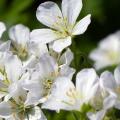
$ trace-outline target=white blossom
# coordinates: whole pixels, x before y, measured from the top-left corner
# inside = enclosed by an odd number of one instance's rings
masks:
[[[67,110],[76,110],[80,111],[83,105],[85,104],[89,104],[90,101],[94,96],[96,92],[98,85],[98,77],[94,69],[85,69],[81,71],[77,74],[76,81],[76,88],[73,83],[69,78],[65,77],[59,77],[56,81],[52,90],[51,97],[44,103],[43,103],[42,107],[47,109],[59,111],[60,109]]]
[[[115,69],[114,76],[111,74],[113,73],[107,72],[104,73],[104,77],[102,81],[104,89],[105,87],[107,92],[108,90],[108,92],[111,91],[116,95],[116,99],[115,100],[113,99],[115,101],[114,104],[115,108],[120,109],[120,90],[119,92],[120,86],[120,67],[118,67]]]
[[[12,98],[6,102],[6,101],[1,102],[0,105],[0,116],[1,118],[5,118],[5,120],[47,120],[46,118],[39,107],[31,105],[27,106],[25,103],[26,97],[26,93],[24,92],[26,91],[22,92],[22,94],[20,94],[18,93],[17,95],[19,99],[14,99]]]
[[[75,69],[70,66],[74,58],[73,52],[68,48],[72,43],[72,39],[74,36],[83,34],[86,30],[91,21],[91,16],[90,14],[85,17],[77,22],[77,20],[82,8],[82,0],[62,0],[61,9],[59,7],[56,3],[48,1],[40,4],[36,12],[37,19],[44,25],[50,28],[35,29],[31,33],[29,28],[21,24],[18,24],[11,27],[9,31],[9,36],[10,40],[7,41],[1,40],[3,34],[6,30],[6,27],[4,23],[0,21],[0,120],[4,119],[7,120],[47,120],[47,119],[41,109],[47,109],[57,111],[63,110],[74,111],[80,112],[80,114],[85,113],[89,120],[103,120],[107,114],[108,111],[114,107],[120,111],[120,66],[115,69],[114,74],[108,71],[104,71],[99,77],[96,72],[93,68],[83,69],[79,72],[75,74],[76,76],[75,85],[73,81],[74,77]],[[96,69],[100,69],[106,67],[120,64],[120,31],[110,35],[104,39],[100,42],[98,48],[94,50],[90,53],[90,57],[94,62],[94,66]],[[85,111],[84,110],[85,105],[89,105],[90,109]]]
[[[84,33],[85,32],[87,28],[90,23],[90,16],[92,15],[88,15],[81,20],[77,22],[76,21],[82,8],[82,0],[75,0],[77,1],[71,0],[62,0],[61,11],[60,9],[56,3],[52,2],[49,1],[41,4],[40,5],[37,10],[36,15],[38,20],[43,24],[49,27],[50,27],[50,29],[46,28],[48,29],[42,28],[44,29],[37,29],[32,31],[31,34],[31,39],[33,42],[42,43],[51,43],[52,45],[53,50],[57,51],[55,52],[60,52],[65,48],[71,45],[72,41],[71,41],[73,36],[75,35],[79,35]]]
[[[12,97],[16,97],[16,94],[19,92],[23,92],[19,90],[21,89],[21,84],[20,82],[23,80],[21,79],[27,79],[29,76],[29,74],[23,73],[22,65],[21,61],[16,57],[18,56],[14,56],[10,54],[4,52],[3,54],[1,51],[0,56],[1,60],[0,61],[0,98],[6,97],[4,99],[7,101],[8,100]]]
[[[95,95],[91,102],[91,106],[97,111],[95,112],[88,112],[87,115],[90,120],[103,120],[103,119],[105,116],[108,110],[112,108],[116,104],[116,100],[117,96],[113,91],[112,89],[114,85],[115,85],[113,81],[114,81],[114,76],[112,75],[113,74],[107,71],[106,71],[102,73],[99,80],[99,86]],[[108,86],[110,87],[107,87]]]
[[[31,79],[29,81],[25,81],[25,83],[24,88],[28,90],[29,91],[28,96],[27,102],[29,103],[33,103],[37,104],[43,102],[45,102],[48,98],[50,95],[52,87],[58,77],[65,76],[71,79],[72,79],[73,73],[74,75],[75,70],[66,65],[67,66],[62,67],[62,69],[60,68],[59,67],[55,59],[47,54],[46,54],[42,56],[41,57],[33,72],[31,76]]]
[[[94,50],[90,53],[90,57],[94,62],[94,66],[96,69],[100,69],[110,66],[118,65],[120,62],[120,31],[119,31],[115,33],[110,35],[104,39],[100,42],[98,48]]]
[[[32,55],[36,57],[40,57],[43,54],[47,52],[48,52],[47,47],[45,44],[39,44],[41,43],[37,44],[33,43],[30,41],[30,32],[29,28],[21,24],[17,24],[19,25],[16,25],[10,28],[9,32],[9,36],[11,40],[11,44],[10,49],[13,53],[14,54],[18,56],[21,60],[31,59],[31,57]]]

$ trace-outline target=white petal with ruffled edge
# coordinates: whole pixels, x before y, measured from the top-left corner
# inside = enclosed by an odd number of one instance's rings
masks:
[[[14,45],[15,45],[18,49],[20,44],[23,48],[27,46],[27,42],[29,42],[30,32],[29,28],[21,24],[17,24],[19,25],[14,26],[11,28],[10,28],[9,32],[9,36],[11,40],[12,40]]]
[[[62,50],[71,45],[72,41],[71,42],[71,37],[67,37],[67,38],[60,39],[56,41],[54,41],[53,46],[52,46],[54,51],[58,52],[58,53],[62,52]]]
[[[67,19],[68,24],[70,25],[74,25],[76,21],[76,19],[77,19],[82,8],[82,0],[62,0],[62,12],[65,19]]]
[[[76,88],[78,92],[79,90],[79,93],[84,97],[82,97],[84,102],[88,103],[87,102],[91,99],[92,99],[92,96],[93,98],[96,92],[97,92],[98,84],[98,77],[94,69],[84,69],[78,73],[76,77]]]
[[[53,2],[48,1],[50,2],[45,2],[41,4],[40,5],[37,10],[36,15],[38,20],[42,23],[47,26],[58,30],[59,28],[58,29],[59,23],[60,25],[63,19],[62,18],[62,14],[57,4]]]

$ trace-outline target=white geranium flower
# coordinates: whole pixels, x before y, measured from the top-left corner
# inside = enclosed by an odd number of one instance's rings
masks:
[[[22,93],[21,86],[21,82],[24,78],[24,80],[29,78],[29,74],[25,73],[23,73],[23,69],[21,61],[16,57],[18,56],[14,56],[10,54],[1,52],[0,55],[0,98],[4,98],[5,101],[9,100],[12,97],[16,97],[17,94],[20,93],[18,94]]]
[[[23,91],[21,95],[20,91],[17,95],[18,99],[14,99],[12,98],[6,102],[6,101],[1,102],[0,105],[0,117],[5,119],[6,120],[47,120],[46,118],[39,107],[31,105],[27,106],[25,103],[27,92],[22,89],[21,90]]]
[[[102,80],[102,84],[105,89],[106,87],[106,89],[108,92],[111,91],[116,95],[116,101],[114,102],[114,106],[118,109],[120,109],[120,67],[117,67],[115,70],[114,75],[113,77],[112,73],[108,72],[106,72],[105,71],[104,76]]]
[[[108,86],[112,86],[113,83],[109,81],[113,81],[114,79],[113,75],[109,72],[107,71],[106,71],[102,73],[99,79],[99,83],[97,91],[94,97],[91,102],[92,107],[94,107],[94,109],[98,110],[102,111],[100,110],[106,110],[106,112],[108,108],[109,109],[113,107],[115,103],[116,96],[114,92],[110,89],[107,89],[109,88],[105,86],[108,84]]]
[[[113,88],[115,87],[115,82],[114,84],[115,80],[113,75],[111,75],[113,74],[107,71],[106,71],[102,73],[99,80],[99,86],[95,96],[94,97],[91,102],[92,107],[97,111],[93,113],[94,112],[88,112],[87,115],[90,120],[103,120],[103,119],[105,116],[108,110],[113,107],[116,103],[116,100],[117,96],[114,92]],[[118,69],[116,69],[116,72],[118,72]]]
[[[31,106],[29,103],[29,106],[24,103],[26,103],[27,93],[23,88],[24,82],[24,81],[29,79],[30,76],[28,72],[24,72],[23,68],[22,63],[18,58],[19,57],[15,56],[7,54],[6,54],[2,52],[0,58],[3,58],[1,59],[0,60],[0,98],[3,98],[4,102],[3,100],[0,104],[0,116],[1,118],[5,118],[7,120],[27,120],[29,116],[29,120],[46,120],[46,119],[41,110],[39,109],[41,108],[36,107],[32,104]]]
[[[104,91],[107,89],[103,89],[103,88],[99,86],[97,91],[96,94],[92,100],[93,101],[89,101],[91,102],[91,106],[95,109],[93,110],[96,110],[96,112],[88,112],[87,115],[90,120],[103,120],[103,119],[105,116],[108,110],[109,109],[113,107],[115,103],[116,99],[116,95],[115,94],[111,92],[108,94],[108,92]]]
[[[41,29],[33,30],[31,33],[31,38],[33,42],[48,43],[54,42],[53,43],[52,47],[56,52],[60,52],[65,48],[71,45],[71,40],[74,35],[78,35],[83,34],[86,30],[88,26],[90,23],[90,19],[91,15],[88,15],[78,22],[76,22],[77,19],[82,8],[82,0],[62,0],[62,6],[60,11],[60,9],[56,3],[52,2],[49,1],[41,4],[40,5],[37,10],[36,15],[38,20],[45,25],[51,28],[52,29]]]
[[[17,24],[19,25],[16,25],[12,27],[11,28],[9,32],[9,36],[11,40],[11,48],[10,48],[12,52],[16,55],[22,60],[26,60],[27,57],[28,59],[31,55],[35,55],[33,56],[38,57],[47,52],[47,47],[44,43],[44,45],[39,43],[39,44],[32,43],[30,40],[30,32],[29,28],[21,24]]]
[[[60,77],[61,76],[65,76],[70,78],[71,80],[72,78],[72,77],[75,71],[74,69],[69,67],[70,66],[64,66],[64,69],[59,68],[58,64],[57,63],[54,58],[48,55],[48,54],[44,54],[46,55],[41,56],[40,60],[31,76],[31,79],[30,80],[25,82],[24,87],[26,89],[29,91],[28,96],[28,101],[26,102],[30,103],[34,103],[38,104],[37,103],[46,101],[48,98],[50,96],[52,87],[55,82],[56,78]]]
[[[115,33],[110,35],[106,38],[102,40],[99,44],[98,48],[94,50],[90,53],[90,57],[95,63],[94,65],[96,69],[100,69],[108,66],[111,66],[120,64],[120,31],[119,31]]]
[[[70,79],[66,77],[59,77],[56,81],[54,85],[52,91],[51,96],[44,104],[43,102],[42,108],[50,109],[51,110],[55,110],[59,111],[60,109],[69,110],[76,110],[80,111],[83,105],[85,104],[89,104],[90,101],[94,96],[96,92],[98,85],[98,77],[94,69],[85,69],[83,70],[77,74],[76,81],[76,88]]]

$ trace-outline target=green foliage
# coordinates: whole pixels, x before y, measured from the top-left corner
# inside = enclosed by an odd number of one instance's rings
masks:
[[[102,7],[103,1],[101,0],[84,0],[84,8],[83,9],[84,13],[88,13],[93,14],[91,15],[99,21],[100,21],[104,20],[100,18],[102,17],[103,18],[104,17],[103,6]]]
[[[28,21],[29,17],[30,16],[26,13],[28,12],[23,12],[25,11],[32,5],[33,1],[31,0],[23,0],[25,1],[17,0],[11,0],[11,2],[6,0],[1,0],[0,3],[0,10],[1,8],[0,13],[0,20],[6,22],[6,23],[8,26],[8,27],[16,23],[24,23]]]

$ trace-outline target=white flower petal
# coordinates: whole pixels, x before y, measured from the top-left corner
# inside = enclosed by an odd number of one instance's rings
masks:
[[[47,119],[43,113],[40,109],[40,108],[36,106],[36,107],[33,108],[30,113],[28,113],[29,120],[47,120]],[[28,120],[26,117],[25,120]]]
[[[33,69],[35,70],[32,74],[31,79],[38,80],[45,80],[46,77],[50,77],[52,73],[59,71],[58,70],[58,66],[56,62],[53,57],[52,57],[47,54],[46,54],[42,56],[41,56],[39,61],[37,65],[36,63],[36,67]]]
[[[114,87],[115,89],[117,85],[113,75],[111,72],[107,71],[106,71],[102,73],[100,77],[100,83],[101,87],[105,90],[109,90],[107,91],[111,90],[109,91],[114,90]]]
[[[19,80],[20,76],[21,78],[22,68],[22,64],[20,60],[19,60],[17,56],[10,55],[12,56],[8,57],[8,59],[7,59],[5,64],[5,68],[7,75],[8,79],[11,81],[15,81]]]
[[[8,90],[9,94],[5,96],[5,101],[8,101],[11,97],[17,100],[19,96],[23,96],[21,95],[25,94],[25,92],[22,88],[20,82],[18,81],[19,82],[15,82],[10,85],[9,84]]]
[[[53,41],[58,39],[58,37],[55,31],[54,31],[50,29],[35,29],[37,30],[33,30],[30,35],[30,41],[32,42],[44,44],[49,43]]]
[[[106,108],[106,110],[113,107],[115,105],[117,96],[113,93],[112,92],[109,96],[104,99],[103,104],[105,110]]]
[[[106,110],[100,110],[102,111],[98,111],[97,113],[90,113],[92,112],[87,113],[88,118],[90,119],[88,120],[103,120],[104,116],[105,116]]]
[[[120,101],[118,100],[116,100],[115,107],[116,109],[120,110]]]
[[[94,66],[97,70],[101,69],[110,65],[111,65],[111,59],[110,61],[104,51],[98,50],[100,49],[97,49],[93,50],[90,54],[90,56],[89,56],[91,60],[95,61]]]
[[[73,85],[72,81],[65,77],[60,77],[58,78],[57,78],[55,83],[54,84],[53,89],[50,91],[52,91],[51,95],[48,100],[44,103],[43,102],[42,108],[53,110],[60,111],[60,109],[69,110],[74,109],[74,104],[72,105],[68,104],[71,103],[69,96],[67,96],[67,92],[71,89],[75,89],[74,84]]]
[[[24,88],[25,89],[29,91],[27,97],[26,101],[25,102],[26,105],[29,105],[38,104],[39,100],[43,97],[43,84],[38,81],[37,81],[34,79],[32,80],[25,81],[23,86]]]
[[[27,96],[27,98],[25,102],[26,107],[27,106],[32,105],[37,105],[38,104],[40,99],[42,96],[40,92],[39,92],[41,89],[39,89],[35,88],[37,89],[35,90],[32,90],[32,92],[30,91]],[[37,86],[33,86],[35,87]],[[36,90],[38,90],[40,90],[38,91]]]
[[[97,90],[98,77],[94,69],[84,69],[78,73],[76,77],[76,86],[77,92],[78,90],[83,97],[85,103],[86,102],[88,101],[93,97]]]
[[[99,43],[99,47],[104,50],[107,50],[112,51],[110,50],[117,52],[119,49],[120,51],[119,46],[120,48],[120,36],[118,36],[118,32],[115,33],[110,35],[105,38]]]
[[[19,47],[20,44],[23,48],[27,46],[26,45],[29,40],[30,35],[30,31],[29,28],[21,24],[18,24],[18,25],[11,27],[9,31],[9,36],[11,40],[12,40],[14,45],[17,47]]]
[[[25,82],[24,84],[24,88],[28,90],[29,92],[27,102],[27,104],[36,103],[41,99],[42,99],[42,98],[47,96],[46,88],[44,86],[46,80],[48,79],[52,80],[50,79],[54,80],[58,71],[58,66],[56,62],[53,57],[52,57],[47,54],[46,54],[42,56],[41,55],[40,60],[36,67],[37,67],[34,72],[33,72],[31,76],[31,80]]]
[[[15,114],[15,115],[16,116],[12,115],[8,118],[4,119],[7,120],[19,120],[19,116]]]
[[[66,65],[64,66],[62,66],[60,70],[60,74],[63,76],[65,76],[71,79],[72,81],[72,78],[76,70],[75,69],[70,67]]]
[[[105,67],[110,66],[116,65],[120,63],[120,37],[119,32],[112,34],[107,37],[100,42],[98,48],[94,50],[90,53],[90,57],[95,63],[95,68],[100,69]]]
[[[5,63],[9,56],[10,58],[11,54],[12,53],[8,52],[10,53],[6,52],[0,52],[0,69],[4,71]]]
[[[73,29],[73,33],[71,34],[75,35],[79,35],[84,33],[87,29],[89,24],[90,24],[91,20],[91,15],[88,15],[85,17],[77,23]]]
[[[61,55],[59,62],[61,63],[59,64],[66,65],[70,65],[74,57],[74,56],[71,50],[69,48],[64,52],[66,53],[62,54],[62,57]]]
[[[120,66],[116,68],[114,72],[115,79],[117,83],[117,85],[120,85]]]
[[[10,50],[10,46],[11,42],[9,41],[5,42],[2,42],[0,45],[0,51],[4,51],[2,52],[6,51],[9,51]]]
[[[33,56],[39,57],[46,53],[48,53],[48,49],[46,44],[36,43],[31,43],[29,46],[29,50],[30,54],[35,55]]]
[[[28,57],[27,61],[24,61],[23,64],[24,70],[32,68],[34,68],[37,63],[38,63],[38,59],[36,59],[36,56],[32,55],[31,55],[29,59]]]
[[[82,0],[62,0],[62,12],[65,19],[67,18],[69,24],[71,25],[72,24],[73,26],[76,21],[77,17],[78,17],[80,12],[82,8]]]
[[[2,22],[0,22],[0,38],[1,38],[3,33],[6,29],[6,27],[4,23]]]
[[[10,105],[6,102],[1,102],[0,105],[0,117],[4,118],[8,118],[12,113],[12,110]]]
[[[40,5],[37,10],[36,15],[38,20],[45,25],[52,28],[57,29],[58,29],[59,23],[63,22],[62,21],[62,15],[60,10],[57,4],[53,2],[49,2],[51,1],[47,2],[40,4]]]
[[[72,41],[71,42],[71,37],[67,37],[67,38],[56,40],[58,41],[54,41],[53,46],[52,46],[54,51],[58,52],[58,53],[62,52],[63,49],[71,45]]]
[[[52,73],[58,70],[58,66],[54,58],[49,55],[50,54],[46,54],[42,56],[41,57],[39,63],[39,71],[41,72],[41,76],[45,77],[48,75],[48,76],[52,74],[50,73]],[[44,76],[44,75],[45,75],[46,76]]]

